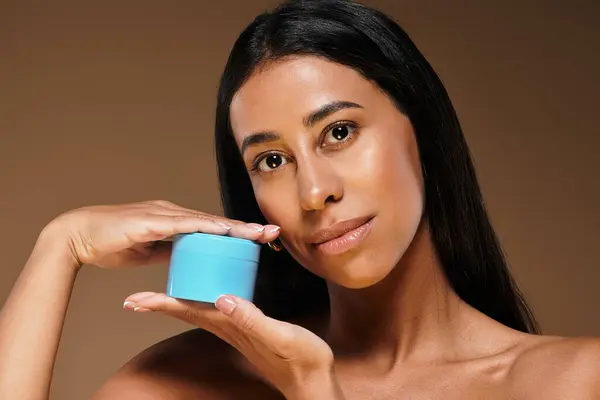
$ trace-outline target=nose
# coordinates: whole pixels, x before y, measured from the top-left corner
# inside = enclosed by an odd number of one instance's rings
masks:
[[[304,160],[298,167],[298,189],[300,200],[300,204],[303,210],[310,211],[322,210],[330,203],[338,202],[343,196],[343,180],[339,175],[326,160],[321,160],[316,156],[308,160]]]

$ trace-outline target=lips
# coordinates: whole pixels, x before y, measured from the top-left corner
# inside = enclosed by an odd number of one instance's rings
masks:
[[[318,230],[308,238],[308,242],[316,246],[317,249],[326,254],[332,255],[344,252],[356,246],[366,237],[370,230],[373,218],[372,216],[367,216],[341,221],[327,228]]]

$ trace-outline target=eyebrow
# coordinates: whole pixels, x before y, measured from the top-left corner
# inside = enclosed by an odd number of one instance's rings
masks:
[[[358,104],[347,101],[336,101],[325,105],[313,112],[302,120],[305,127],[310,128],[315,124],[321,121],[330,115],[335,113],[341,110],[349,108],[363,108]]]
[[[303,119],[303,125],[308,128],[323,120],[329,116],[341,110],[351,108],[364,108],[357,103],[346,101],[335,101],[325,105],[314,111],[304,118]],[[261,132],[253,133],[244,138],[241,148],[242,156],[247,148],[254,145],[276,141],[281,139],[280,135],[274,132]]]

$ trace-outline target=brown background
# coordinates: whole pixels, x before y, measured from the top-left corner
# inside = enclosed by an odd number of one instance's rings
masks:
[[[0,205],[2,260],[0,264],[0,302],[4,301],[44,224],[60,212],[82,205],[164,199],[212,213],[220,213],[212,144],[213,109],[218,78],[232,42],[247,22],[274,1],[139,1],[61,2],[2,2],[0,17]],[[459,114],[472,150],[490,212],[516,275],[547,333],[566,335],[600,335],[599,305],[600,257],[597,253],[600,235],[600,192],[598,185],[600,135],[598,129],[600,7],[593,0],[561,5],[557,2],[499,1],[431,1],[381,1],[371,3],[394,15],[413,38],[445,82]],[[120,309],[124,297],[138,290],[165,290],[166,267],[109,272],[87,267],[79,277],[72,300],[55,373],[53,399],[85,399],[122,363],[150,344],[189,327],[159,315],[130,313]]]

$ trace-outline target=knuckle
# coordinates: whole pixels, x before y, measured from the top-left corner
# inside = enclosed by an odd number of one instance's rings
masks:
[[[149,220],[143,224],[142,229],[142,234],[139,239],[132,237],[129,235],[133,242],[136,242],[150,240],[155,240],[160,239],[166,235],[171,233],[171,230],[174,230],[174,228],[167,229],[161,224],[157,224],[153,221]]]
[[[244,313],[239,317],[238,322],[238,324],[241,329],[246,332],[250,332],[254,331],[256,324],[256,320],[257,319],[253,318],[252,313]]]
[[[199,211],[193,210],[189,210],[190,215],[194,216],[193,217],[205,220],[211,220],[215,217],[213,215],[209,214]]]
[[[190,323],[194,323],[198,318],[198,312],[194,309],[190,307],[185,307],[182,312],[182,319]]]
[[[292,331],[285,329],[280,334],[280,340],[277,346],[277,352],[280,356],[285,357],[289,357],[290,353],[291,355],[297,347],[296,343],[298,338],[296,337],[299,336]]]
[[[169,201],[165,200],[150,200],[143,203],[151,205],[153,206],[166,207],[170,208],[175,206],[175,204]]]

